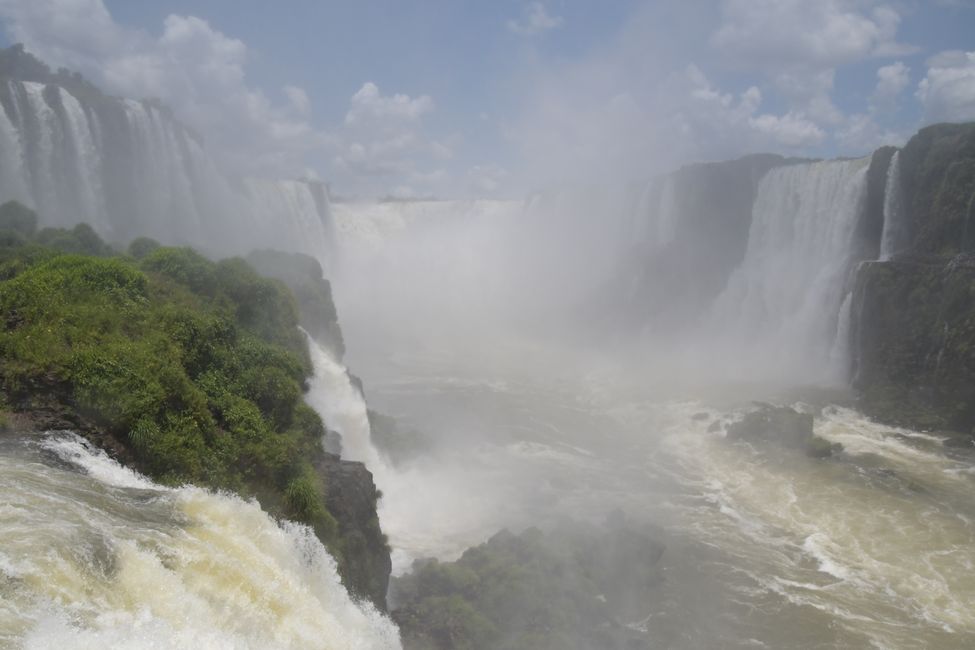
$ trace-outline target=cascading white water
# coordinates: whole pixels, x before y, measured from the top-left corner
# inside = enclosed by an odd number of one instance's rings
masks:
[[[340,435],[342,440],[342,458],[362,462],[376,476],[378,484],[387,466],[372,442],[366,403],[361,392],[353,383],[347,369],[340,362],[336,361],[328,350],[306,333],[314,371],[306,400],[319,413],[328,426]]]
[[[26,181],[24,173],[25,166],[24,151],[21,140],[21,136],[11,119],[4,110],[0,110],[0,196],[26,203],[31,201],[30,193]]]
[[[879,260],[884,261],[889,260],[898,250],[904,235],[905,220],[902,192],[900,178],[900,150],[893,154],[887,170],[885,186],[883,212],[884,219]]]
[[[775,378],[786,377],[812,383],[845,381],[845,360],[833,358],[841,313],[846,275],[849,271],[853,233],[866,196],[866,174],[870,158],[828,161],[781,167],[770,170],[759,183],[745,258],[713,305],[712,324],[716,339],[727,344],[726,359],[740,368],[740,373]]]
[[[70,433],[6,438],[0,441],[0,646],[36,649],[57,647],[88,648],[258,649],[319,647],[340,650],[384,650],[400,648],[396,627],[370,605],[353,601],[341,584],[334,561],[308,527],[272,520],[256,503],[192,487],[164,488],[121,466]]]
[[[293,251],[301,252],[319,258],[327,272],[329,268],[329,254],[334,240],[330,215],[323,215],[310,183],[294,181],[270,181],[250,179],[244,185],[256,212],[265,216],[257,225],[261,228],[266,241],[279,241],[278,246]],[[324,210],[330,209],[325,205]]]
[[[74,157],[72,168],[76,171],[77,195],[80,200],[78,218],[87,222],[103,232],[111,233],[111,225],[108,221],[107,217],[101,180],[104,172],[101,159],[101,147],[94,134],[96,130],[89,122],[89,116],[78,102],[70,93],[59,87],[59,96],[66,115],[65,132],[71,143],[71,152]],[[92,113],[91,120],[97,120]]]
[[[25,82],[21,86],[27,100],[27,106],[38,125],[36,138],[36,142],[32,142],[26,124],[21,125],[23,137],[21,141],[26,141],[28,146],[34,145],[33,165],[30,170],[32,197],[36,206],[44,212],[60,216],[59,194],[63,191],[63,184],[57,183],[54,171],[55,160],[54,141],[60,130],[54,111],[47,103],[43,95],[43,84]]]
[[[8,81],[0,90],[3,107],[0,117],[0,203],[14,199],[37,209],[42,225],[71,226],[84,220],[109,239],[123,243],[137,236],[151,236],[165,243],[205,245],[216,254],[240,254],[256,248],[276,248],[308,253],[327,266],[333,240],[327,193],[313,183],[297,181],[234,181],[221,171],[197,139],[163,109],[149,102],[108,99],[86,103],[64,88],[32,82]]]
[[[168,228],[178,233],[185,242],[200,239],[200,217],[188,172],[189,165],[176,141],[179,136],[173,132],[170,121],[163,118],[156,109],[141,102],[124,100],[125,114],[130,130],[135,136],[133,145],[137,152],[136,164],[139,178],[145,183],[142,200],[147,208],[147,218],[142,218],[142,226],[147,229],[145,234],[158,237],[160,232]]]

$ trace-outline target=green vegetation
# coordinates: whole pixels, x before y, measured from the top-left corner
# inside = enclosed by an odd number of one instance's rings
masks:
[[[188,248],[166,248],[145,239],[132,242],[132,257],[114,253],[86,224],[70,229],[36,229],[36,216],[21,205],[10,203],[0,206],[0,326],[0,401],[28,413],[37,404],[54,402],[76,417],[79,429],[88,426],[112,435],[140,469],[165,484],[194,483],[255,496],[273,513],[310,524],[326,542],[336,543],[336,523],[325,506],[325,487],[312,465],[321,454],[322,421],[301,399],[311,367],[293,296],[280,282],[261,277],[240,258],[211,262]]]
[[[299,253],[290,253],[271,250],[258,250],[247,255],[247,262],[262,275],[280,280],[290,289],[297,301],[300,323],[312,337],[328,346],[338,359],[344,355],[344,344],[332,296],[330,282],[324,278],[322,267],[315,258]]]
[[[404,647],[414,650],[487,650],[531,648],[542,650],[637,648],[652,647],[648,636],[622,624],[620,618],[645,618],[658,578],[654,564],[664,551],[662,545],[622,522],[619,516],[602,529],[578,524],[566,524],[547,534],[533,528],[518,536],[503,530],[483,545],[470,549],[455,563],[443,563],[433,560],[416,562],[412,573],[392,582],[393,617],[401,627]]]

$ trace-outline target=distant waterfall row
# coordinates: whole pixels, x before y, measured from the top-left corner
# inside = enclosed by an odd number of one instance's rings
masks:
[[[109,240],[123,243],[137,236],[150,236],[166,243],[190,243],[222,253],[240,253],[256,247],[274,247],[323,256],[331,241],[331,219],[327,193],[319,182],[242,180],[228,178],[218,169],[198,139],[156,104],[98,95],[81,100],[60,86],[9,80],[0,84],[0,201],[15,199],[38,210],[43,225],[69,226],[87,221]]]
[[[696,367],[705,364],[717,374],[752,380],[792,379],[812,383],[845,383],[849,367],[848,348],[851,277],[858,263],[864,261],[862,236],[868,208],[868,192],[876,192],[883,210],[883,230],[867,248],[884,260],[896,253],[905,235],[897,152],[878,176],[879,186],[871,187],[867,175],[875,158],[822,161],[800,161],[771,157],[687,167],[648,184],[637,204],[637,211],[625,235],[630,252],[624,274],[626,309],[635,316],[646,340],[667,346],[667,352]]]

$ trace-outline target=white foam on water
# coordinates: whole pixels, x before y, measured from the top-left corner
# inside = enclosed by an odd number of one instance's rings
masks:
[[[118,465],[83,442],[60,434],[37,445],[25,444],[13,453],[0,454],[0,500],[24,506],[24,514],[0,526],[0,543],[14,579],[0,583],[0,641],[28,648],[282,648],[326,647],[341,650],[383,650],[400,648],[397,628],[370,604],[354,601],[341,583],[334,560],[307,526],[275,522],[255,502],[191,487],[164,489]],[[84,475],[45,463],[37,448],[85,469]],[[144,490],[153,489],[158,496],[147,502]]]
[[[64,433],[47,437],[38,444],[38,446],[54,453],[61,459],[84,469],[87,474],[107,485],[122,487],[163,490],[168,489],[154,483],[139,473],[121,465],[112,459],[103,451],[95,447],[86,440],[74,434]]]

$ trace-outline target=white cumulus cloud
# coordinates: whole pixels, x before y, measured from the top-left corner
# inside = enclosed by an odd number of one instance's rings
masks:
[[[564,22],[562,17],[550,15],[542,3],[537,1],[528,3],[521,18],[507,21],[507,27],[510,32],[526,36],[530,36],[560,27]]]
[[[308,115],[311,110],[311,103],[307,94],[302,88],[291,85],[287,85],[282,88],[285,94],[297,112],[301,115]]]
[[[929,121],[960,121],[975,120],[975,52],[949,51],[939,54],[928,61],[928,70],[918,87],[916,94],[923,107],[925,119]]]
[[[374,192],[379,185],[409,180],[401,189],[409,188],[409,193],[397,192],[400,196],[412,195],[415,186],[423,186],[424,191],[440,188],[448,183],[450,175],[438,165],[454,156],[450,144],[427,136],[424,127],[424,117],[434,111],[434,100],[427,95],[412,96],[400,93],[386,94],[373,82],[366,82],[351,96],[342,127],[337,132],[338,150],[333,159],[333,170],[352,192]]]
[[[880,67],[877,71],[877,82],[874,93],[874,98],[876,102],[883,103],[889,103],[896,99],[904,90],[910,82],[910,68],[902,62],[898,61],[892,64]]]
[[[916,48],[896,42],[896,34],[900,19],[899,13],[889,5],[838,0],[726,0],[723,4],[723,23],[712,36],[712,44],[724,53],[750,65],[767,66],[833,67],[872,56],[892,56],[913,52]]]
[[[413,121],[433,109],[433,101],[429,96],[423,95],[413,98],[404,94],[397,94],[385,96],[381,94],[377,85],[371,82],[366,82],[352,97],[350,107],[345,117],[345,124],[350,125],[386,120],[398,120]]]

